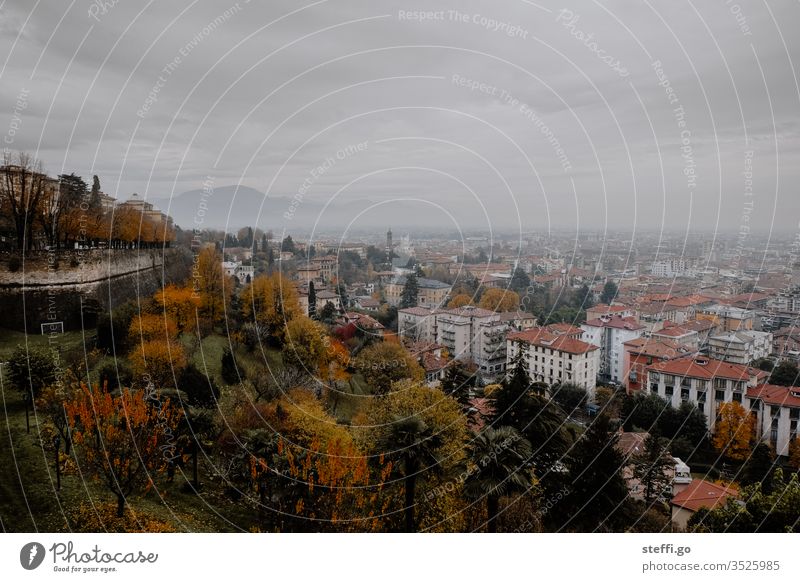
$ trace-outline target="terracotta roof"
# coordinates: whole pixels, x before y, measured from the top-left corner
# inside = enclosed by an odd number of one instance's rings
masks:
[[[623,456],[626,460],[630,457],[644,450],[644,445],[645,441],[650,434],[646,432],[621,432],[617,441],[615,447]]]
[[[471,306],[466,306],[462,307],[441,310],[437,313],[443,314],[447,314],[464,317],[477,317],[481,318],[494,316],[495,312],[482,308]]]
[[[574,354],[584,354],[600,348],[591,344],[563,335],[556,335],[549,332],[542,328],[538,328],[509,334],[507,338],[508,341],[520,341],[534,345]]]
[[[766,384],[762,384],[758,386],[747,389],[747,397],[753,399],[760,399],[766,404],[789,407],[795,407],[800,408],[800,388],[796,387],[789,387]]]
[[[359,328],[365,330],[380,330],[385,328],[382,324],[372,317],[368,315],[355,312],[347,312],[345,315],[346,319],[354,323]]]
[[[709,302],[708,298],[696,294],[684,297],[674,297],[670,299],[667,303],[669,305],[677,308],[686,307],[697,305]]]
[[[507,312],[501,312],[496,314],[500,320],[505,322],[526,319],[535,319],[534,315],[530,313],[518,311],[511,311]]]
[[[617,313],[627,311],[632,308],[622,305],[618,305],[598,304],[586,310],[587,311],[607,313]]]
[[[661,358],[662,359],[672,359],[686,355],[692,352],[688,348],[674,341],[670,340],[654,338],[638,338],[625,342],[623,345],[627,347],[631,353]]]
[[[586,322],[585,325],[593,327],[610,327],[618,329],[637,330],[645,328],[638,323],[635,318],[631,317],[612,316],[607,317],[597,318]]]
[[[686,330],[699,332],[709,330],[713,328],[715,324],[710,320],[704,319],[702,320],[693,320],[687,321],[681,324],[676,324],[669,322],[665,322],[665,328],[682,328]]]
[[[583,330],[579,327],[566,323],[556,323],[545,326],[544,325],[544,329],[556,335],[583,335]]]
[[[406,313],[411,315],[420,316],[428,316],[433,314],[432,310],[422,307],[412,307],[408,308],[399,309],[397,313]]]
[[[673,337],[680,337],[691,334],[696,334],[697,332],[693,330],[689,330],[681,327],[665,327],[657,332],[653,332],[652,336]]]
[[[676,506],[681,507],[694,512],[704,507],[712,509],[718,505],[725,503],[728,498],[738,496],[738,492],[734,489],[699,479],[694,479],[686,488],[673,497],[671,503]]]
[[[678,376],[704,379],[723,378],[741,381],[747,381],[753,376],[759,377],[766,376],[766,372],[747,366],[736,364],[702,356],[687,356],[680,358],[656,363],[646,368],[649,370]]]
[[[428,352],[422,354],[421,363],[426,372],[434,372],[442,370],[448,367],[449,363],[446,359],[439,357],[432,353]]]

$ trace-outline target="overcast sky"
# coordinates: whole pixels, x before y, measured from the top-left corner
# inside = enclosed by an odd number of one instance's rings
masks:
[[[391,200],[411,198],[425,216],[441,215],[442,223],[531,228],[737,229],[743,224],[797,233],[800,216],[800,38],[800,2],[786,0],[761,2],[617,0],[600,2],[536,3],[525,0],[443,1],[247,1],[0,0],[0,93],[4,147],[36,153],[50,173],[99,174],[105,192],[126,199],[133,191],[159,200],[201,187],[208,175],[220,186],[240,183],[275,195],[332,204],[362,201],[391,208]],[[358,221],[369,223],[369,207]]]

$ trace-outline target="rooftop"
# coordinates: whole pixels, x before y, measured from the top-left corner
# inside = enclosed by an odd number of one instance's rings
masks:
[[[709,357],[692,355],[656,363],[646,368],[649,370],[678,376],[704,379],[723,378],[740,381],[746,381],[753,377],[765,377],[768,373],[751,367],[718,360]]]
[[[747,389],[747,397],[753,399],[760,399],[766,404],[796,408],[800,408],[800,388],[796,387],[789,387],[767,384],[762,384],[758,386]]]
[[[559,351],[575,354],[584,354],[599,349],[599,347],[593,345],[570,337],[566,335],[557,335],[549,332],[544,328],[536,328],[534,329],[512,333],[507,336],[507,341],[517,341],[548,348]]]
[[[605,316],[587,321],[584,325],[592,327],[608,327],[618,329],[622,329],[634,331],[637,330],[644,329],[644,326],[640,325],[634,317],[623,317],[612,315],[608,316]]]
[[[694,512],[704,507],[711,509],[720,504],[724,504],[729,497],[738,497],[738,492],[734,489],[699,479],[694,479],[686,488],[673,497],[671,503],[676,506],[684,508]]]

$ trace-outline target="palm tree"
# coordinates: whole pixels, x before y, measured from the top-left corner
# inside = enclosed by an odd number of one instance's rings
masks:
[[[405,498],[405,531],[411,533],[416,532],[415,513],[415,496],[417,479],[422,470],[440,472],[440,460],[437,453],[443,444],[441,436],[433,432],[422,419],[417,416],[410,416],[404,418],[396,417],[383,439],[383,449],[392,451],[387,455],[402,472]]]
[[[504,426],[496,429],[487,428],[474,439],[470,447],[471,459],[474,469],[465,480],[465,492],[468,497],[476,500],[486,497],[487,509],[487,528],[489,533],[495,533],[497,528],[496,519],[501,497],[515,493],[525,491],[533,485],[528,464],[532,454],[532,446],[515,428]]]

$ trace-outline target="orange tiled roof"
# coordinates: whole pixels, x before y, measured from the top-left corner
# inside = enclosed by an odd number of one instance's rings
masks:
[[[729,497],[738,497],[738,492],[734,489],[699,479],[694,479],[686,488],[673,497],[671,504],[690,510],[694,512],[704,507],[711,509],[720,504],[724,504]]]

